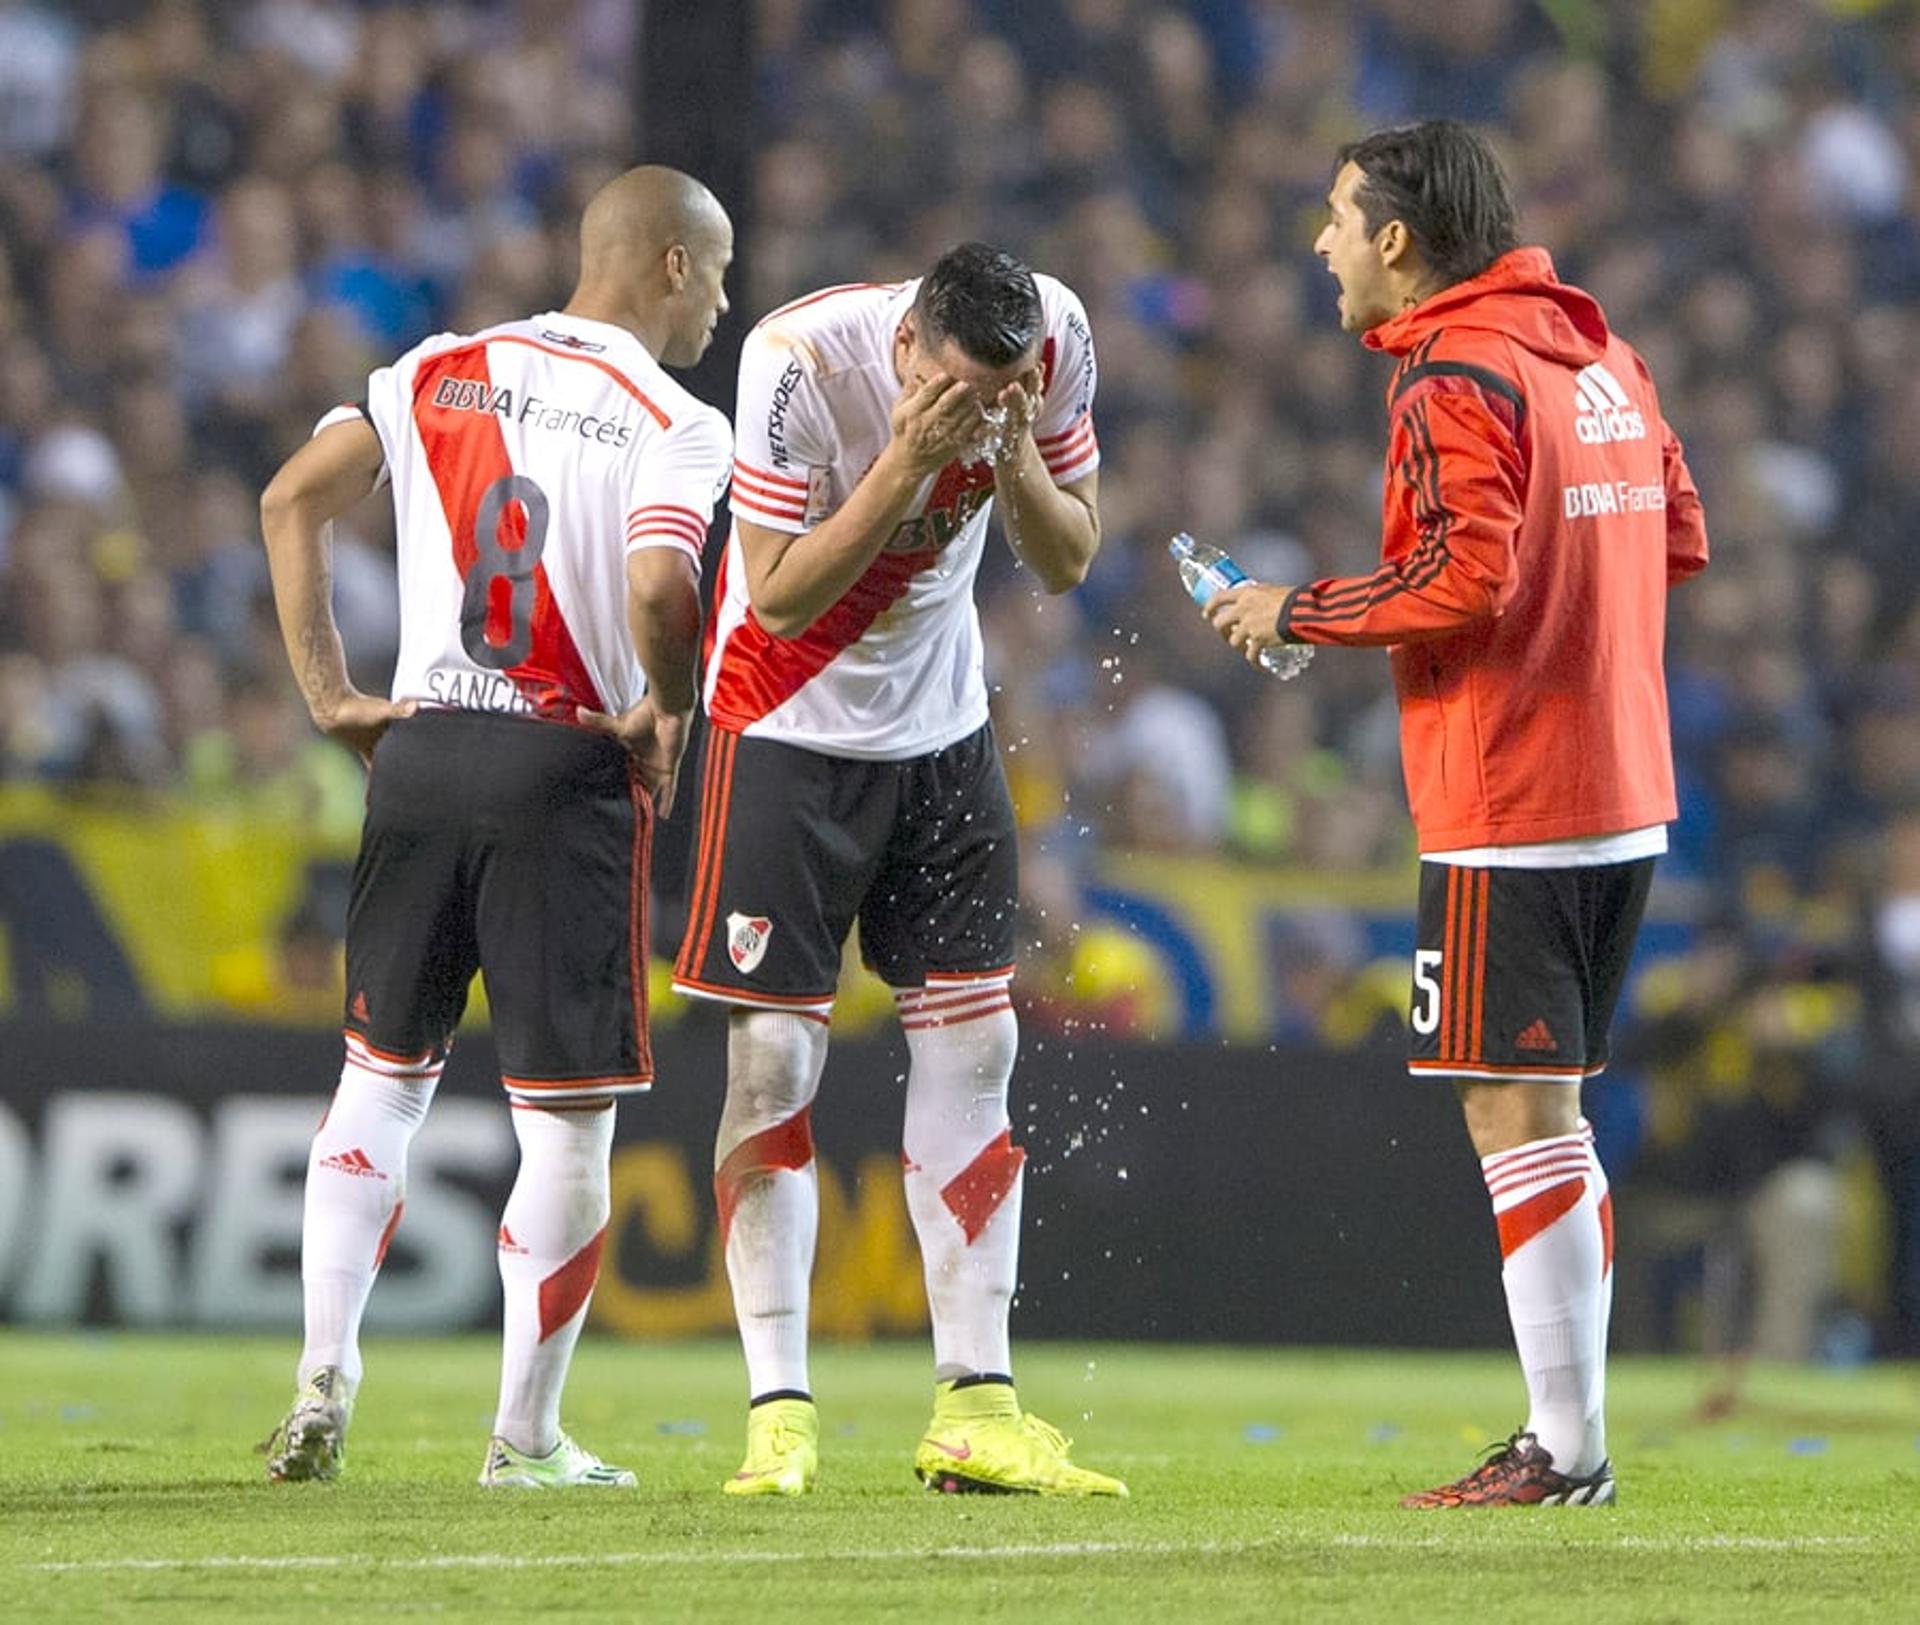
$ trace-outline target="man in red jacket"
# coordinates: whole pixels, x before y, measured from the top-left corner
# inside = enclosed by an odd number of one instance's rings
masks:
[[[1407,1506],[1611,1503],[1616,1489],[1604,1439],[1604,1364],[1611,1294],[1612,1214],[1606,1181],[1580,1110],[1580,1084],[1606,1065],[1607,1034],[1675,799],[1662,661],[1667,589],[1704,567],[1708,549],[1699,499],[1646,367],[1587,294],[1559,282],[1543,249],[1518,247],[1508,185],[1490,148],[1461,124],[1436,121],[1374,133],[1342,150],[1317,251],[1339,283],[1342,326],[1400,361],[1391,381],[1382,563],[1372,574],[1291,587],[1249,583],[1213,599],[1210,620],[1251,662],[1278,642],[1389,646],[1400,710],[1403,764],[1423,862],[1411,1010],[1413,1073],[1454,1079],[1496,1214],[1508,1306],[1532,1404],[1527,1422],[1498,1454],[1458,1482],[1406,1498]]]

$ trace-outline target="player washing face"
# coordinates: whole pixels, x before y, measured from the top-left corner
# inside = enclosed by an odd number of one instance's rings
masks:
[[[1113,1496],[1125,1486],[1069,1460],[1067,1440],[1023,1410],[1013,1388],[1008,1316],[1016,1280],[1023,1164],[1006,1107],[1018,1036],[1010,992],[1018,882],[1014,816],[991,730],[973,585],[997,505],[1008,541],[1044,590],[1063,593],[1081,582],[1099,546],[1094,350],[1084,311],[1069,288],[984,245],[961,244],[913,284],[848,284],[808,294],[762,319],[743,346],[731,504],[736,522],[719,586],[705,693],[709,726],[699,849],[675,988],[730,1005],[726,1098],[715,1150],[716,1204],[748,1373],[747,1455],[724,1489],[731,1495],[804,1495],[816,1481],[819,1433],[807,1362],[809,1294],[819,1205],[810,1121],[845,944],[857,919],[862,955],[893,989],[910,1060],[902,1125],[902,1178],[928,1285],[936,1386],[933,1415],[911,1464],[930,1487]]]
[[[991,451],[1018,444],[1020,437],[1036,419],[1042,403],[1044,380],[1037,339],[1014,363],[998,367],[974,359],[955,341],[945,337],[928,344],[920,339],[911,311],[895,329],[894,368],[908,396],[926,390],[939,403],[950,385],[953,390],[950,411],[961,449],[986,441]]]

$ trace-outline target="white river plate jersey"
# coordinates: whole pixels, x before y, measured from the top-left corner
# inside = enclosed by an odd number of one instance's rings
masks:
[[[633,647],[626,612],[625,557],[638,548],[674,546],[698,562],[711,517],[727,483],[732,438],[723,414],[693,398],[624,328],[552,312],[467,335],[437,334],[371,376],[365,405],[330,412],[320,426],[363,410],[382,441],[397,519],[402,636],[391,697],[442,706],[573,720],[575,706],[619,712],[641,699],[647,682]]]
[[[831,754],[870,759],[904,759],[936,751],[983,726],[989,714],[973,591],[994,494],[992,469],[985,461],[954,462],[926,478],[905,520],[864,575],[802,635],[783,641],[766,632],[751,610],[737,524],[721,566],[707,665],[705,707],[716,726]],[[794,533],[806,532],[838,509],[890,440],[890,412],[901,390],[893,365],[893,335],[919,289],[916,280],[897,284],[858,284],[824,290],[772,312],[751,331],[743,347],[737,405],[738,440],[730,505],[735,519]],[[1097,362],[1080,299],[1056,278],[1036,276],[1043,309],[1045,396],[1034,436],[1050,476],[1062,486],[1093,472],[1100,460],[1092,417]]]

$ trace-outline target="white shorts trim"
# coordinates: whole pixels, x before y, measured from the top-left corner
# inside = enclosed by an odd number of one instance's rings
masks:
[[[1500,1071],[1477,1068],[1457,1063],[1410,1063],[1407,1070],[1411,1076],[1422,1078],[1456,1078],[1474,1081],[1515,1082],[1537,1082],[1578,1085],[1605,1072],[1606,1062],[1593,1067],[1549,1072],[1516,1071],[1512,1070]]]
[[[1668,849],[1667,825],[1658,824],[1624,832],[1537,843],[1486,846],[1420,853],[1420,861],[1471,868],[1557,869],[1608,865],[1664,855]]]
[[[684,997],[724,1004],[734,1004],[798,1015],[825,1022],[830,1019],[834,1005],[833,997],[819,1000],[756,994],[748,991],[684,981],[676,977],[671,984],[674,991]]]

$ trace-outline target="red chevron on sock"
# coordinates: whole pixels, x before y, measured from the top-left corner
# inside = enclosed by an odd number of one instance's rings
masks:
[[[1496,1219],[1503,1258],[1509,1257],[1528,1242],[1555,1223],[1578,1204],[1586,1189],[1586,1178],[1582,1175],[1549,1187],[1498,1213]]]
[[[540,1341],[544,1342],[574,1318],[587,1302],[597,1281],[605,1235],[604,1225],[580,1250],[539,1284]]]
[[[1011,1144],[1010,1130],[1004,1130],[941,1190],[942,1199],[960,1224],[970,1245],[984,1229],[1017,1183],[1025,1160],[1025,1151]]]

